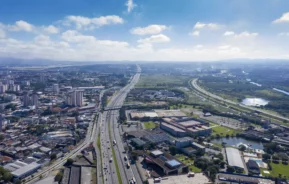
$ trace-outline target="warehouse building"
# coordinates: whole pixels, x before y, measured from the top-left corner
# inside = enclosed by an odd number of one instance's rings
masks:
[[[224,150],[226,150],[227,161],[229,166],[234,167],[236,169],[240,170],[244,170],[245,168],[241,155],[238,149],[228,147]]]
[[[145,153],[144,161],[145,161],[154,171],[159,173],[161,177],[161,175],[175,175],[179,174],[186,173],[189,171],[188,166],[174,158],[173,156],[167,153],[163,152],[159,150],[155,150],[150,153],[151,154]]]
[[[166,131],[172,135],[178,137],[184,137],[188,135],[203,136],[207,136],[211,134],[212,130],[207,124],[200,121],[197,121],[191,118],[178,118],[175,117],[171,118],[164,118],[162,119],[163,121],[160,126],[160,128]]]
[[[164,122],[160,124],[160,128],[164,130],[174,136],[179,137],[183,137],[187,136],[187,132],[186,131],[182,129],[167,123]]]
[[[11,173],[15,179],[22,179],[36,172],[41,166],[42,165],[35,162],[28,164],[24,162],[18,160],[13,163],[8,164],[4,166],[4,168],[11,172]]]

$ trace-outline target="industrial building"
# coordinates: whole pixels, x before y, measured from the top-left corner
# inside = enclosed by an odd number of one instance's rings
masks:
[[[238,149],[229,147],[228,147],[225,149],[227,158],[228,165],[235,168],[236,169],[240,170],[244,170],[245,168],[241,155]]]
[[[182,112],[179,110],[154,110],[152,111],[134,111],[130,113],[130,118],[133,120],[135,120],[143,118],[157,118],[174,117],[186,117],[186,115]]]
[[[188,166],[174,158],[173,156],[167,153],[165,153],[159,150],[155,150],[150,153],[151,154],[145,153],[144,159],[146,163],[150,165],[150,167],[152,167],[154,171],[158,172],[161,175],[175,175],[179,174],[186,173],[189,171]]]
[[[199,121],[195,120],[192,118],[162,118],[163,122],[160,124],[160,128],[177,137],[184,137],[188,135],[205,136],[210,135],[212,131],[210,127],[208,127],[208,123],[206,122]]]
[[[18,160],[13,163],[8,164],[4,166],[4,168],[11,172],[15,179],[21,179],[26,177],[32,174],[38,170],[42,165],[35,162],[28,164],[24,162]]]

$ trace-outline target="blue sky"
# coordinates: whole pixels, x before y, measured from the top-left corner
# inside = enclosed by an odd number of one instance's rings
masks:
[[[29,59],[41,58],[55,60],[90,61],[122,60],[177,61],[201,61],[243,58],[264,58],[289,59],[289,1],[285,0],[175,0],[51,0],[47,1],[31,0],[24,1],[20,0],[2,0],[0,4],[0,57],[11,57]]]

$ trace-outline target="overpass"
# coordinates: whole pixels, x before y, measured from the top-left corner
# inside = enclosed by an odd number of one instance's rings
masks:
[[[102,110],[104,111],[117,110],[118,110],[123,106],[113,106],[111,107],[106,107]]]

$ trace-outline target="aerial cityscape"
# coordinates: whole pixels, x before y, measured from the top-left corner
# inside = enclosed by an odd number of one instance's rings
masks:
[[[104,1],[82,0],[64,0],[38,1],[2,0],[0,8],[0,184],[211,184],[289,184],[289,6],[289,0],[213,0],[209,1],[187,0],[180,1],[170,0],[110,0]]]

